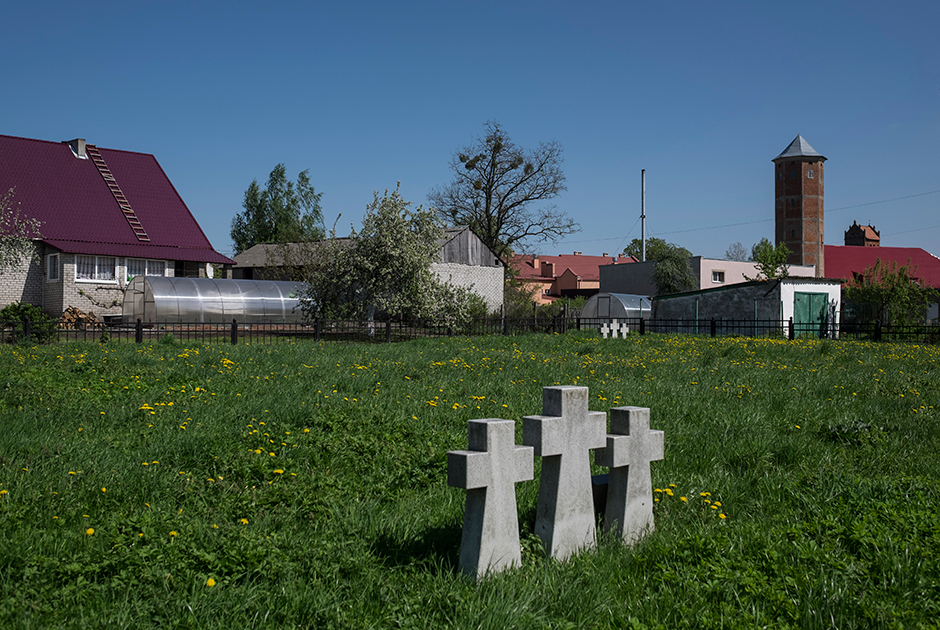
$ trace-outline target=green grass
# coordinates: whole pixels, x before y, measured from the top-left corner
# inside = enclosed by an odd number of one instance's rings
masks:
[[[0,628],[158,627],[885,628],[940,627],[940,515],[939,350],[932,346],[650,335],[610,341],[576,334],[440,339],[389,345],[290,345],[78,344],[0,347]],[[467,420],[497,416],[517,420],[517,441],[521,441],[521,416],[541,413],[541,387],[556,384],[588,385],[594,411],[628,404],[651,407],[652,427],[666,431],[665,461],[653,463],[656,531],[632,550],[602,536],[598,549],[561,563],[544,559],[532,533],[538,480],[517,484],[524,566],[475,584],[456,573],[465,493],[446,486],[446,451],[466,448]]]

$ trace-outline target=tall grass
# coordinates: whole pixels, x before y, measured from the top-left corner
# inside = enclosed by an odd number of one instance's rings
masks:
[[[931,346],[644,335],[608,341],[578,332],[569,335],[440,339],[392,345],[185,345],[169,340],[151,345],[0,346],[0,627],[459,627],[811,628],[934,627],[940,617],[940,443],[937,428],[939,351]],[[589,386],[593,411],[627,404],[651,407],[652,427],[666,431],[665,460],[652,464],[657,531],[631,550],[602,536],[598,549],[561,563],[545,559],[532,532],[538,481],[517,484],[523,545],[523,567],[474,584],[457,574],[464,494],[446,486],[445,452],[466,447],[466,422],[472,418],[501,417],[515,420],[521,442],[521,416],[541,413],[541,387],[557,383]]]

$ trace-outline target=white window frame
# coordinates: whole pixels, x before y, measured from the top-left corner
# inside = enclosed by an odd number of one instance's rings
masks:
[[[164,277],[166,274],[167,262],[163,260],[157,260],[133,258],[127,258],[125,261],[125,270],[128,280],[138,275],[149,276],[157,276]],[[139,274],[131,273],[130,266],[132,261],[143,263],[144,274]],[[158,274],[157,271],[158,265],[160,269]]]
[[[60,260],[58,252],[47,256],[46,275],[46,282],[55,282],[60,281],[61,277],[60,270]]]
[[[117,284],[117,258],[112,256],[75,255],[75,282],[82,283]],[[79,272],[81,265],[80,259],[86,259],[85,264],[93,263],[93,268],[92,277],[80,277]],[[110,279],[105,273],[110,267]],[[107,261],[111,261],[109,266]]]
[[[725,271],[721,270],[712,270],[712,283],[721,284],[725,284]]]
[[[812,169],[808,169],[807,174],[807,178],[809,179],[813,179],[814,177],[814,170]]]

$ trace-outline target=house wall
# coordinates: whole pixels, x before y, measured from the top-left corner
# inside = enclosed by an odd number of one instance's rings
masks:
[[[695,256],[692,262],[692,267],[699,279],[699,289],[708,289],[728,285],[748,282],[748,278],[755,279],[758,275],[757,267],[755,262],[721,260]],[[789,276],[810,277],[815,277],[815,267],[811,265],[788,265]],[[713,277],[715,271],[724,272],[724,282],[714,282]]]
[[[449,263],[476,266],[491,267],[495,266],[502,267],[502,263],[490,249],[469,229],[464,229],[453,238],[443,244],[441,251],[441,263],[445,264]]]
[[[651,261],[626,264],[614,264],[599,266],[600,277],[599,288],[600,293],[619,293],[652,296],[656,294],[656,288],[652,278],[656,263]]]
[[[22,261],[16,268],[3,271],[0,277],[0,309],[14,302],[23,302],[42,307],[44,290],[42,260],[30,259]]]
[[[448,281],[457,286],[468,288],[485,300],[490,311],[496,311],[501,309],[503,305],[504,271],[502,266],[492,266],[488,267],[450,263],[433,263],[430,270],[443,281]]]

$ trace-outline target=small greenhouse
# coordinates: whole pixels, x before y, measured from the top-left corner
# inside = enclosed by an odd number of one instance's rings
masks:
[[[648,297],[643,295],[612,293],[599,293],[589,298],[581,311],[581,319],[604,319],[649,318],[651,314],[651,301]]]
[[[300,323],[304,320],[299,304],[299,294],[306,285],[299,282],[166,277],[156,276],[137,276],[130,281],[124,295],[123,310],[123,322],[129,324],[140,320],[145,323],[231,323],[234,319],[241,323]]]

